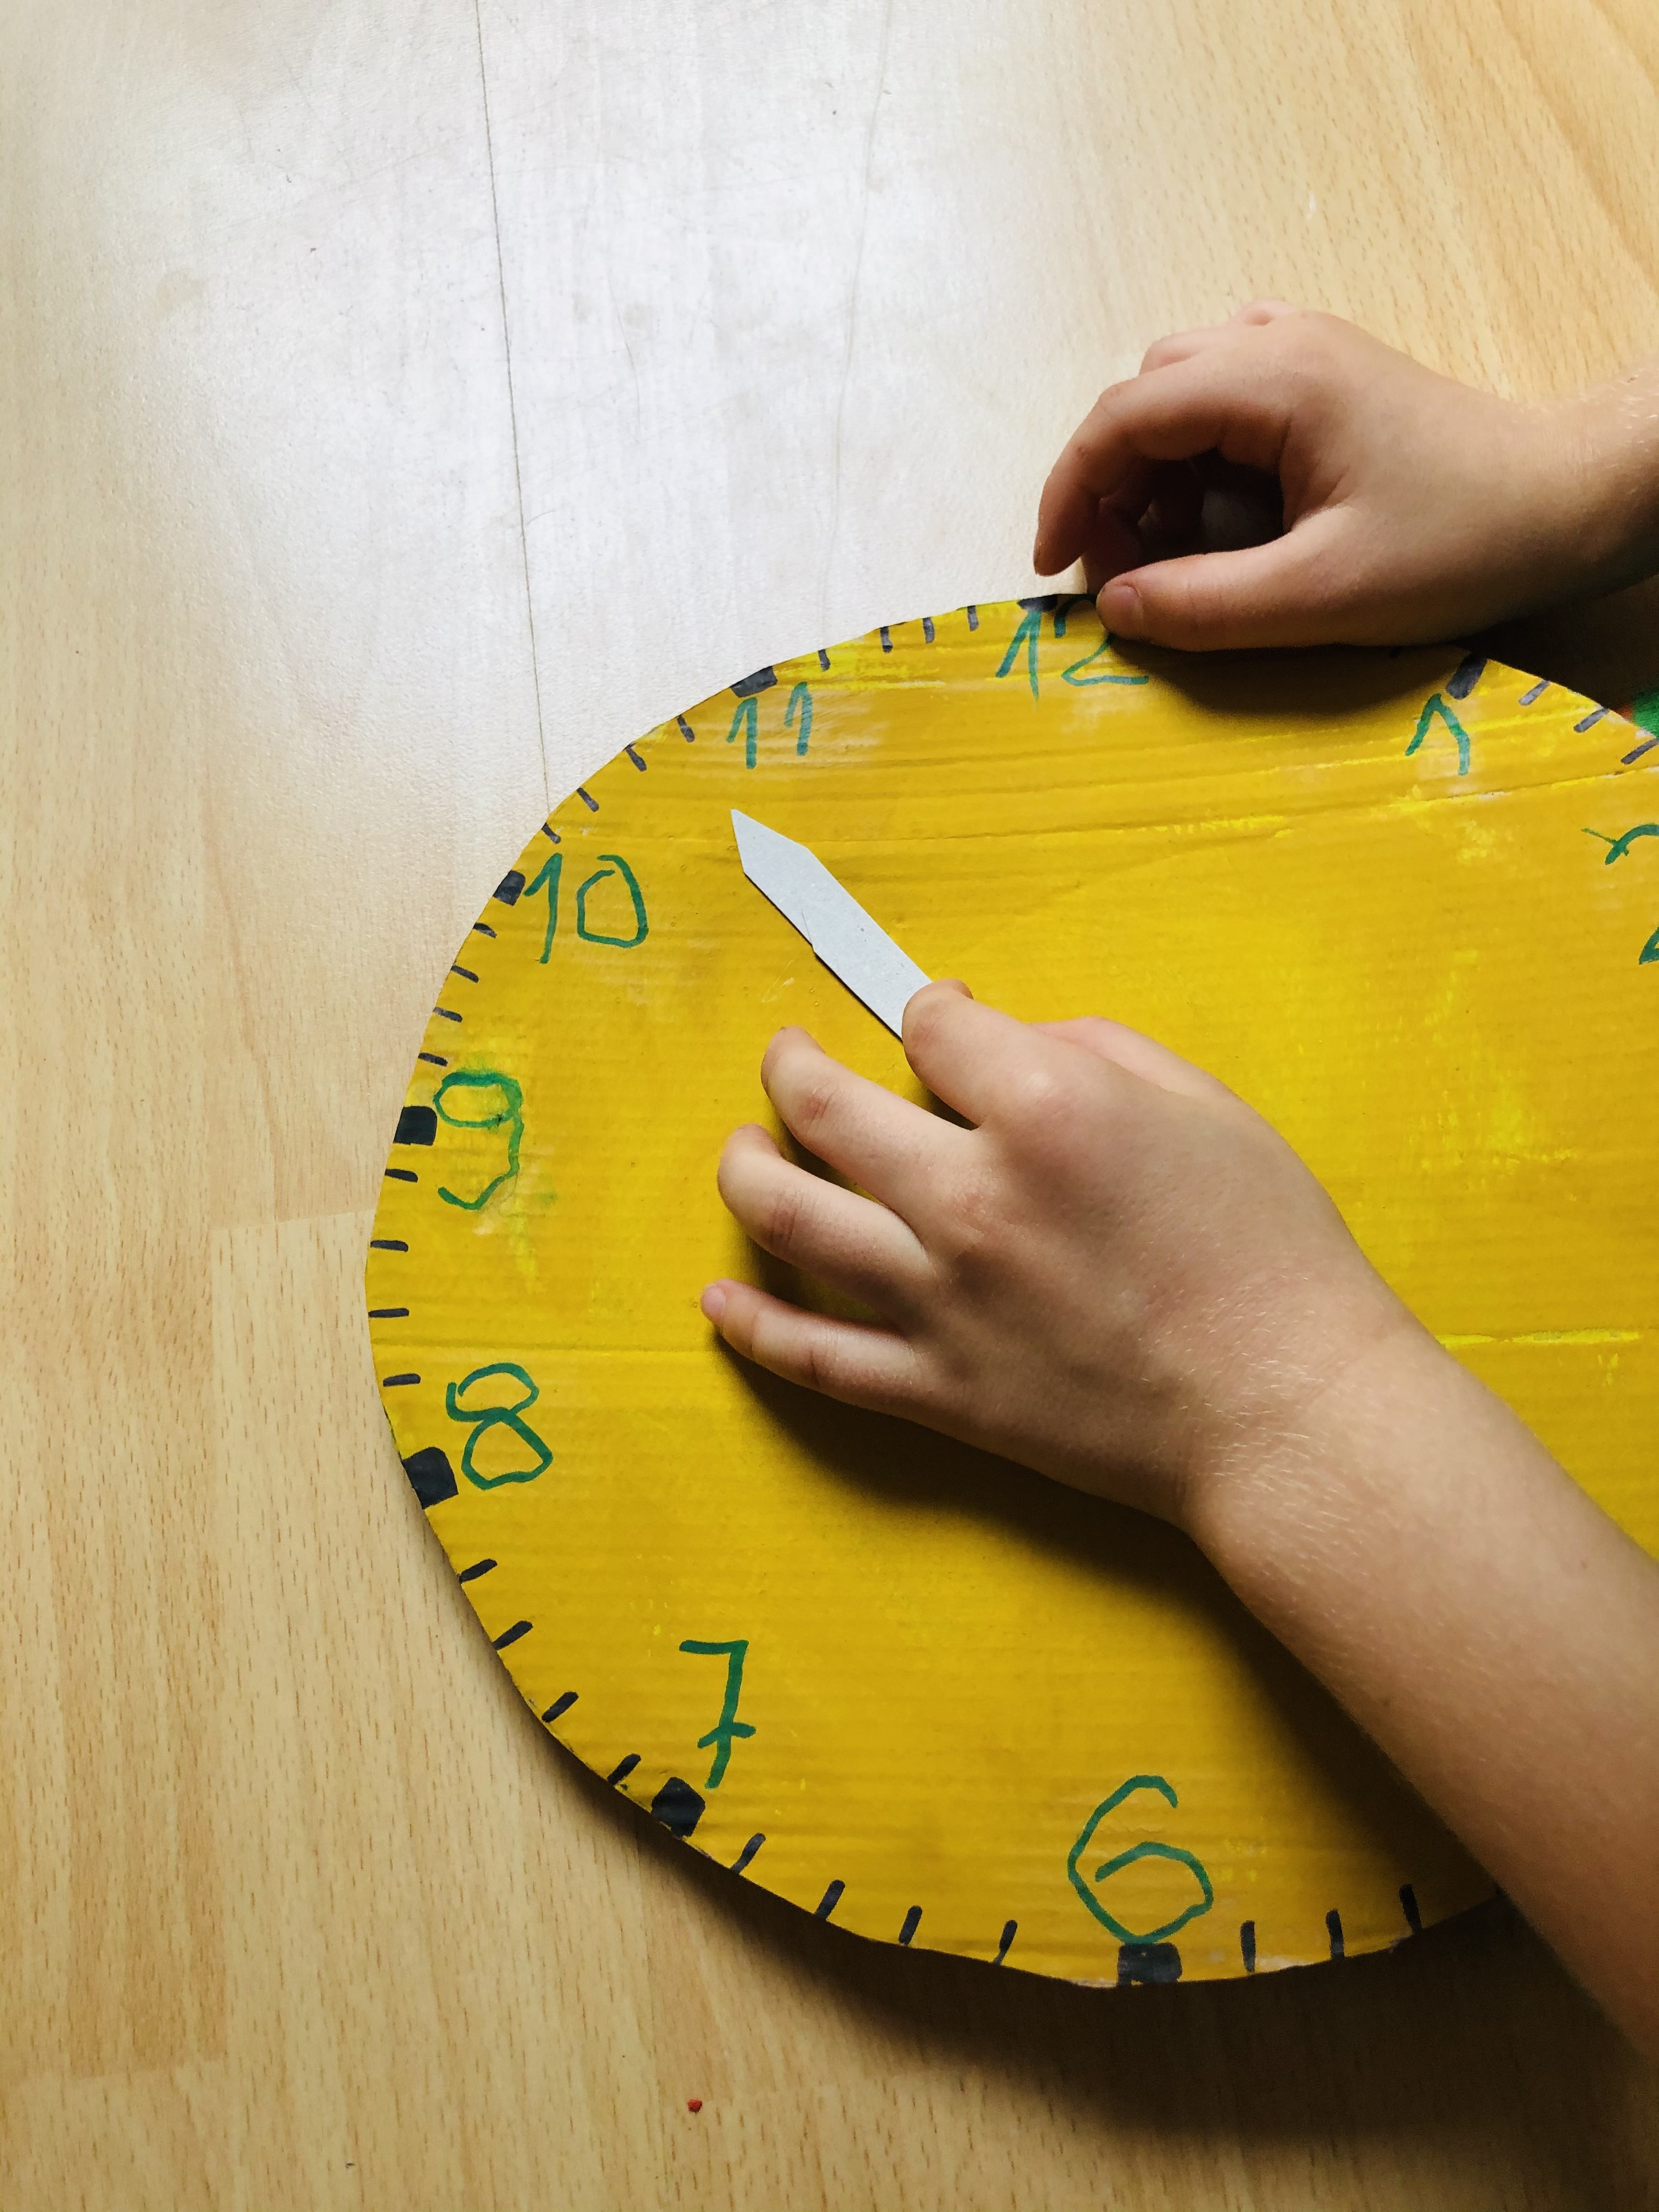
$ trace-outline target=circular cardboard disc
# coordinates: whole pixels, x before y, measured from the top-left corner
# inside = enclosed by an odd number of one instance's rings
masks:
[[[1025,1018],[1108,1012],[1213,1071],[1273,1120],[1322,1178],[1386,1279],[1642,1541],[1659,1547],[1650,1445],[1659,1426],[1654,1217],[1632,1206],[1659,1036],[1659,793],[1628,726],[1559,690],[1447,650],[1205,660],[1120,653],[1086,599],[957,610],[760,671],[638,740],[538,830],[454,958],[409,1085],[367,1264],[376,1371],[407,1474],[503,1665],[550,1732],[691,1846],[842,1929],[1088,1982],[1222,1977],[1378,1948],[1490,1892],[1490,1881],[1178,1534],[920,1431],[825,1402],[744,1367],[715,1342],[696,1302],[712,1276],[745,1273],[811,1297],[745,1244],[716,1198],[714,1163],[733,1126],[770,1115],[757,1071],[770,1032],[798,1021],[854,1068],[919,1097],[899,1047],[742,874],[729,821],[733,806],[809,846],[916,962]]]

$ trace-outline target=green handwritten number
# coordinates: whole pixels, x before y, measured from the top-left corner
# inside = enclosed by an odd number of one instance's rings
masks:
[[[1637,825],[1617,838],[1607,841],[1609,848],[1603,864],[1610,866],[1628,854],[1635,842],[1649,836],[1659,836],[1659,823],[1649,823]]]
[[[804,757],[807,754],[813,713],[810,687],[804,680],[796,684],[792,690],[784,719],[786,729],[794,726],[799,714],[799,729],[796,745],[797,757]]]
[[[785,729],[797,729],[796,756],[803,757],[808,752],[813,712],[810,686],[803,680],[793,684],[783,718]],[[734,744],[740,732],[744,734],[746,768],[756,769],[758,755],[758,702],[752,694],[738,701],[726,736],[726,743]]]
[[[733,1740],[752,1738],[755,1728],[736,1719],[748,1644],[745,1638],[725,1642],[706,1642],[690,1639],[681,1642],[680,1651],[695,1656],[725,1656],[728,1661],[726,1689],[720,1715],[714,1728],[698,1740],[698,1749],[714,1747],[714,1757],[705,1787],[717,1788],[725,1775]]]
[[[1015,667],[1024,646],[1026,672],[1033,700],[1039,697],[1038,650],[1042,631],[1042,606],[1037,604],[1028,608],[1012,637],[995,673],[997,678],[1006,678]],[[1115,643],[1111,632],[1104,631],[1098,647],[1060,672],[1064,680],[1081,689],[1097,684],[1142,685],[1151,682],[1146,673],[1127,673],[1109,669],[1091,675],[1080,673],[1102,658]],[[1063,604],[1056,605],[1054,615],[1054,634],[1057,640],[1065,636],[1066,609]]]
[[[1028,610],[1012,637],[1001,662],[995,672],[997,678],[1005,678],[1014,666],[1023,643],[1026,650],[1027,671],[1031,695],[1035,701],[1039,696],[1038,684],[1037,653],[1041,632],[1042,609],[1039,604]]]
[[[1103,635],[1100,644],[1091,653],[1062,671],[1063,680],[1080,688],[1105,684],[1125,685],[1141,685],[1150,682],[1149,675],[1143,673],[1125,673],[1108,670],[1094,675],[1083,675],[1079,672],[1089,667],[1108,652],[1114,643],[1113,635],[1107,630]]]
[[[1610,866],[1627,854],[1637,842],[1650,836],[1659,836],[1659,823],[1638,824],[1615,839],[1605,838],[1604,834],[1592,830],[1587,833],[1601,839],[1609,845],[1603,865]],[[1659,962],[1659,927],[1656,929],[1645,943],[1638,957],[1638,964],[1652,964]]]
[[[1468,733],[1456,715],[1437,691],[1430,696],[1423,708],[1412,738],[1405,750],[1407,757],[1415,754],[1423,744],[1436,716],[1455,738],[1458,751],[1460,775],[1468,775],[1470,767],[1470,740]]]
[[[576,934],[588,942],[631,949],[641,943],[648,933],[647,912],[640,884],[628,863],[617,854],[603,854],[599,857],[605,864],[580,884],[576,895]],[[618,874],[629,893],[635,917],[634,933],[625,936],[604,933],[587,927],[587,900],[596,886]],[[548,914],[540,965],[549,962],[556,931],[562,854],[556,851],[526,889],[527,897],[544,890],[548,904]],[[754,702],[743,702],[752,708]]]
[[[1161,1793],[1173,1808],[1177,1803],[1176,1792],[1162,1777],[1142,1775],[1127,1779],[1096,1808],[1067,1856],[1067,1873],[1073,1887],[1090,1912],[1120,1942],[1137,1943],[1160,1942],[1174,1934],[1192,1919],[1210,1910],[1214,1899],[1213,1887],[1203,1866],[1190,1851],[1159,1842],[1146,1840],[1105,1861],[1094,1871],[1093,1883],[1099,1884],[1133,1863],[1147,1857],[1163,1858],[1184,1865],[1200,1884],[1200,1898],[1172,1920],[1158,1928],[1142,1932],[1132,1931],[1108,1911],[1079,1865],[1100,1823],[1128,1796],[1145,1789]]]
[[[548,917],[540,964],[546,964],[550,958],[556,927],[559,890],[562,860],[562,854],[555,850],[527,887],[526,896],[532,896],[538,891],[545,890],[548,905]]]
[[[522,1092],[520,1085],[510,1077],[495,1071],[456,1071],[445,1077],[434,1095],[434,1108],[440,1119],[454,1128],[488,1132],[505,1127],[507,1133],[507,1166],[472,1198],[463,1196],[440,1184],[438,1195],[446,1202],[465,1210],[479,1211],[497,1189],[518,1173],[523,1131]],[[477,1115],[455,1112],[445,1101],[459,1092],[458,1104],[467,1099],[486,1109]],[[495,1111],[489,1111],[486,1093],[494,1093],[501,1103]]]
[[[607,864],[581,884],[576,895],[576,930],[578,937],[588,941],[629,950],[641,943],[649,931],[643,897],[638,882],[628,863],[617,854],[604,854],[599,857]],[[632,901],[635,925],[632,934],[625,936],[609,934],[588,928],[586,918],[586,903],[589,893],[599,884],[618,872]]]
[[[544,1442],[520,1416],[539,1398],[539,1389],[523,1367],[514,1362],[497,1362],[483,1366],[469,1373],[459,1385],[452,1382],[446,1388],[446,1408],[450,1419],[471,1427],[461,1459],[462,1471],[475,1486],[484,1490],[533,1480],[550,1464],[553,1455]],[[482,1438],[495,1428],[503,1428],[527,1446],[534,1458],[532,1465],[493,1475],[481,1474],[474,1466],[474,1455]],[[463,1404],[463,1396],[475,1386],[497,1376],[508,1376],[523,1387],[524,1394],[508,1404],[489,1403],[475,1407]]]
[[[756,698],[752,695],[739,701],[726,738],[728,744],[734,742],[740,726],[745,730],[745,765],[751,769],[756,767],[757,757],[757,705]]]

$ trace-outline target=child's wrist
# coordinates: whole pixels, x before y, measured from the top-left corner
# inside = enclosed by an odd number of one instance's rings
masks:
[[[1243,1431],[1224,1454],[1188,1487],[1182,1524],[1247,1604],[1273,1603],[1279,1585],[1295,1583],[1324,1547],[1322,1533],[1334,1517],[1349,1525],[1398,1495],[1390,1473],[1410,1451],[1412,1434],[1455,1422],[1459,1395],[1480,1388],[1402,1307],[1330,1352],[1327,1378],[1281,1413],[1267,1415]]]

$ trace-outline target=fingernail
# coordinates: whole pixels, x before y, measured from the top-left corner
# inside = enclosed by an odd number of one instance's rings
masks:
[[[1096,600],[1103,625],[1114,634],[1133,639],[1144,635],[1145,617],[1140,595],[1133,585],[1121,579],[1115,579],[1103,586]]]
[[[719,1282],[706,1286],[700,1301],[702,1313],[716,1328],[720,1326],[727,1302],[727,1291],[724,1283]]]

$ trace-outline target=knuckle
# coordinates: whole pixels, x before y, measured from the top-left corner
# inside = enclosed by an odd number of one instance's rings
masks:
[[[836,1378],[836,1365],[827,1346],[818,1336],[807,1336],[799,1347],[794,1368],[807,1389],[830,1392]]]
[[[940,1397],[923,1364],[914,1352],[902,1372],[883,1379],[882,1382],[867,1395],[866,1402],[872,1408],[898,1417],[932,1422],[940,1409]]]
[[[1046,1065],[1024,1069],[1010,1085],[1005,1117],[1024,1137],[1042,1139],[1073,1122],[1076,1109],[1075,1086],[1069,1076]]]
[[[1010,1081],[1006,1096],[1003,1118],[1023,1136],[1036,1133],[1053,1114],[1054,1101],[1054,1082],[1047,1068],[1024,1069]]]
[[[768,1194],[757,1223],[761,1243],[775,1254],[784,1257],[793,1249],[801,1229],[805,1209],[805,1196],[793,1178],[782,1182]]]
[[[960,1279],[997,1249],[1004,1214],[993,1176],[983,1173],[958,1177],[949,1190],[936,1232],[930,1238],[938,1266],[947,1279]]]
[[[922,1364],[912,1345],[904,1361],[891,1367],[881,1364],[862,1379],[858,1393],[859,1401],[868,1408],[904,1418],[917,1418],[930,1411],[933,1401]]]
[[[814,1332],[807,1334],[801,1346],[797,1370],[799,1380],[809,1388],[823,1395],[838,1397],[844,1395],[844,1376],[842,1359],[836,1344]]]
[[[746,1345],[741,1347],[754,1360],[775,1372],[793,1373],[799,1367],[799,1360],[793,1357],[789,1317],[776,1304],[757,1300],[749,1319]]]
[[[1085,1061],[1073,1067],[1072,1064],[1030,1068],[1020,1081],[1018,1101],[1008,1124],[1024,1152],[1036,1152],[1051,1168],[1076,1152],[1079,1129],[1103,1130],[1115,1119],[1109,1089],[1102,1087],[1102,1071]]]
[[[805,1078],[791,1102],[788,1118],[791,1127],[799,1134],[808,1138],[829,1126],[834,1114],[836,1101],[835,1085],[822,1074],[813,1073]]]
[[[943,994],[925,990],[913,998],[906,1014],[904,1024],[907,1051],[917,1048],[925,1054],[937,1040],[944,1010],[941,1002]]]

